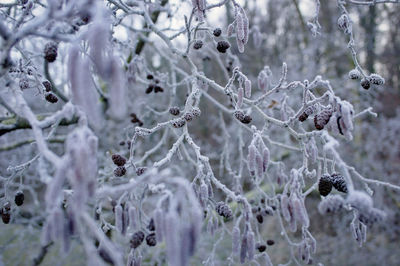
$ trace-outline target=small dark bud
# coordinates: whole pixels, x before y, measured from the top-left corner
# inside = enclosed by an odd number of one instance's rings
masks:
[[[299,116],[299,120],[300,122],[304,122],[310,115],[314,113],[315,110],[313,106],[310,106],[306,108],[303,113]]]
[[[203,41],[199,40],[198,40],[194,42],[193,48],[196,50],[201,49],[203,45]]]
[[[243,111],[239,110],[236,110],[234,113],[235,118],[239,120],[240,121],[242,121],[243,120],[245,115],[244,115]]]
[[[149,223],[147,227],[149,231],[155,231],[155,227],[154,220],[155,219],[151,218]]]
[[[125,175],[126,173],[126,168],[123,166],[117,166],[119,167],[115,168],[114,173],[115,176],[120,177]]]
[[[258,223],[262,224],[263,222],[263,216],[261,214],[257,214],[256,217],[256,218],[258,222]]]
[[[217,44],[217,50],[221,53],[225,53],[226,51],[226,50],[230,48],[230,44],[226,41],[219,41]]]
[[[148,74],[147,76],[147,80],[148,79],[150,80],[154,78],[152,74]]]
[[[215,28],[213,32],[213,34],[215,37],[219,37],[220,36],[222,32],[221,28]]]
[[[251,116],[247,115],[245,115],[242,121],[241,119],[241,122],[245,124],[249,124],[252,120]]]
[[[361,86],[366,90],[368,90],[370,87],[370,83],[367,79],[363,78],[360,83]]]
[[[52,93],[46,93],[45,96],[46,101],[51,102],[49,103],[54,103],[58,102],[58,99],[56,95]]]
[[[45,91],[48,92],[50,92],[52,90],[52,86],[50,82],[47,80],[43,81],[42,83],[45,88]]]
[[[139,232],[135,232],[132,236],[131,241],[130,239],[130,244],[131,248],[136,248],[141,245],[143,241],[145,236],[143,232],[141,231],[137,231]]]
[[[172,107],[169,109],[169,113],[175,116],[176,116],[180,114],[180,111],[178,107]]]
[[[11,209],[11,203],[8,201],[6,201],[3,206],[5,212],[9,212]]]
[[[256,244],[256,249],[260,252],[264,252],[266,249],[266,245],[259,243]]]
[[[361,77],[361,73],[356,69],[351,70],[348,74],[349,78],[355,80],[360,78]]]
[[[118,166],[122,166],[126,164],[126,158],[125,158],[122,156],[118,154],[113,154],[112,156],[112,160],[114,164]]]
[[[155,86],[154,91],[155,93],[162,92],[165,90],[163,88],[159,86]]]
[[[155,245],[157,244],[156,237],[155,233],[150,233],[150,234],[146,236],[146,242],[148,246],[157,246]]]
[[[201,114],[201,110],[198,108],[193,108],[192,111],[193,116],[195,117],[199,117]]]
[[[275,241],[273,240],[267,240],[267,245],[271,246],[275,244]]]
[[[124,146],[125,145],[125,141],[120,141],[119,144],[120,146]]]
[[[14,202],[15,200],[15,204],[18,206],[21,206],[23,204],[24,200],[24,193],[21,191],[17,191],[15,195]]]
[[[56,60],[57,54],[57,44],[54,42],[50,42],[46,44],[44,50],[44,57],[47,62],[54,62]]]
[[[155,85],[154,84],[150,84],[147,88],[145,92],[147,94],[151,93],[154,89],[155,87]]]

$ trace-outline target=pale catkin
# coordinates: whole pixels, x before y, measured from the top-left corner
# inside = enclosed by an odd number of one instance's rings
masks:
[[[161,242],[162,242],[164,233],[163,231],[164,229],[164,215],[163,211],[159,208],[155,210],[154,216],[154,220],[156,232],[156,238],[158,243]]]
[[[206,205],[208,197],[208,187],[203,181],[200,187],[200,202],[203,207]]]
[[[248,148],[248,168],[251,174],[253,175],[255,174],[256,164],[256,157],[257,149],[255,145],[254,144],[250,144]]]
[[[237,12],[236,17],[236,35],[237,39],[241,41],[243,40],[245,35],[244,28],[244,23],[243,18],[240,12]]]
[[[247,16],[244,10],[241,7],[241,11],[243,20],[243,28],[244,34],[243,43],[246,44],[247,44],[249,36],[249,21]]]
[[[236,109],[240,109],[243,103],[243,98],[244,90],[241,86],[238,90],[238,95],[237,100]]]
[[[135,207],[131,206],[130,206],[128,210],[129,220],[129,226],[131,230],[135,229],[136,227],[136,211]]]
[[[256,159],[255,157],[256,163],[256,175],[258,180],[260,180],[262,179],[264,170],[263,161],[262,155],[257,151],[256,154]]]
[[[268,266],[273,266],[272,262],[269,255],[265,252],[264,251],[263,257],[265,264],[263,265]]]
[[[306,210],[304,205],[300,199],[296,196],[294,196],[292,200],[292,204],[293,210],[294,215],[297,221],[301,223],[305,228],[309,227],[309,218]]]
[[[123,225],[123,218],[124,220],[123,213],[123,209],[121,205],[119,205],[114,208],[115,214],[115,226],[118,232],[122,234],[124,230]]]
[[[263,171],[265,172],[267,169],[269,164],[270,158],[270,153],[268,148],[266,147],[264,147],[263,152]]]
[[[227,37],[231,36],[233,32],[234,28],[234,27],[233,23],[232,23],[228,25],[227,32]]]
[[[240,228],[237,226],[235,226],[232,231],[232,252],[234,255],[238,255],[240,250]]]
[[[247,243],[247,239],[246,235],[243,235],[241,242],[240,251],[240,262],[243,264],[246,260],[248,250]]]
[[[289,210],[289,199],[287,195],[285,194],[284,193],[281,197],[281,208],[282,214],[285,220],[288,222],[291,220],[291,216]]]
[[[239,40],[237,37],[236,41],[237,39],[237,44],[239,52],[242,53],[244,52],[244,45],[243,40]]]
[[[249,230],[247,233],[247,250],[248,260],[251,261],[254,259],[255,243],[255,235],[253,231]]]
[[[251,82],[247,77],[244,82],[245,97],[248,98],[252,97],[251,96]]]

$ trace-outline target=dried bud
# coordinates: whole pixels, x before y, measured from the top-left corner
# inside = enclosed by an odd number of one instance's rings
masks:
[[[21,206],[23,204],[24,200],[24,193],[21,191],[17,191],[14,198],[15,203],[17,206]]]
[[[361,86],[366,90],[368,90],[370,87],[370,82],[365,78],[363,78],[360,83]]]
[[[348,74],[349,78],[354,80],[359,79],[360,79],[361,75],[361,73],[356,69],[351,70]]]
[[[217,213],[221,216],[227,219],[231,218],[232,216],[232,211],[228,205],[224,202],[223,203],[222,201],[217,203],[215,208]]]
[[[45,88],[45,91],[48,92],[50,92],[52,90],[52,86],[50,82],[47,80],[43,81],[42,83]]]
[[[51,93],[46,93],[45,96],[46,101],[51,102],[49,103],[54,103],[58,102],[58,99],[56,95],[50,92]]]
[[[213,34],[215,37],[219,37],[220,36],[222,32],[221,28],[215,28],[213,32]]]
[[[346,193],[348,192],[347,186],[345,180],[343,176],[338,173],[333,173],[330,178],[333,185],[335,189],[341,192]]]
[[[331,116],[332,116],[333,112],[332,108],[325,108],[319,113],[314,116],[314,123],[317,130],[322,130],[329,121]]]
[[[45,58],[47,62],[54,62],[56,60],[57,54],[57,44],[54,42],[50,42],[46,44],[44,50],[44,58]]]
[[[326,196],[331,192],[332,188],[332,184],[331,179],[329,175],[323,175],[320,179],[318,184],[319,190],[320,195],[325,196]]]
[[[180,112],[179,107],[170,107],[169,112],[171,114],[175,116],[179,115]]]
[[[196,50],[201,49],[203,45],[203,41],[202,40],[198,40],[194,42],[193,48]]]
[[[275,244],[275,241],[273,240],[267,240],[267,245],[271,246]]]
[[[226,51],[226,50],[230,48],[230,44],[226,41],[219,41],[217,44],[217,50],[221,53],[225,53]]]
[[[245,124],[249,124],[252,120],[251,116],[247,115],[245,115],[241,121],[241,122]]]
[[[193,116],[195,117],[199,117],[201,114],[201,110],[199,108],[195,107],[194,107],[191,112],[192,112]]]
[[[239,110],[236,110],[234,113],[235,118],[240,121],[241,121],[243,120],[245,115],[244,115],[243,111]]]
[[[150,234],[146,236],[146,242],[148,246],[156,246],[157,242],[155,233],[150,233]]]
[[[152,74],[149,74],[145,77],[149,80],[150,80],[154,78]]]
[[[134,249],[138,247],[142,244],[143,241],[145,236],[143,232],[141,231],[137,231],[139,232],[135,232],[132,236],[131,241],[130,239],[130,244],[131,248],[135,248]]]
[[[157,85],[156,87],[155,85],[154,91],[155,93],[162,92],[165,90],[161,87]]]
[[[126,168],[123,166],[117,166],[119,167],[115,168],[114,173],[115,176],[120,177],[125,175],[126,173]]]
[[[122,156],[118,154],[113,154],[112,156],[112,160],[115,165],[120,166],[124,166],[126,163],[126,158],[125,158]]]
[[[371,83],[377,85],[382,85],[386,82],[385,81],[380,75],[374,73],[372,74],[371,74],[368,78]]]
[[[258,223],[262,224],[263,222],[263,216],[261,214],[257,214],[256,217],[256,218],[258,222]]]
[[[193,119],[193,113],[191,112],[186,112],[184,115],[184,119],[189,122],[190,121]]]

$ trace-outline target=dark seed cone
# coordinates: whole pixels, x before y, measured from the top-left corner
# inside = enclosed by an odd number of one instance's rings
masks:
[[[224,217],[224,218],[228,219],[232,217],[232,211],[228,205],[221,201],[222,202],[218,202],[215,209],[216,209],[216,211],[219,215]]]
[[[136,174],[139,176],[143,174],[146,170],[148,168],[144,167],[138,167],[136,170]]]
[[[200,40],[197,41],[196,40],[193,46],[193,48],[197,50],[202,48],[203,44],[204,43]]]
[[[148,74],[146,78],[150,80],[154,78],[152,74]]]
[[[225,53],[226,51],[226,50],[230,48],[230,44],[226,41],[219,41],[217,44],[217,50],[221,53]]]
[[[337,173],[335,173],[331,175],[331,180],[333,187],[337,190],[341,192],[346,193],[348,192],[347,186],[345,180],[343,176]]]
[[[155,86],[154,91],[155,93],[162,92],[165,90],[163,88],[159,86]]]
[[[10,218],[10,213],[8,212],[3,212],[2,215],[2,220],[4,224],[9,224],[10,220],[11,216]]]
[[[323,175],[320,179],[318,184],[320,195],[325,196],[326,196],[331,192],[332,188],[332,183],[329,175]]]
[[[145,92],[147,94],[151,93],[154,89],[155,87],[155,85],[154,84],[150,84],[147,88]]]
[[[18,191],[15,195],[14,202],[15,200],[15,204],[18,206],[21,206],[23,204],[24,200],[24,193],[22,191]]]
[[[57,96],[52,93],[47,93],[45,96],[46,101],[51,102],[49,103],[54,103],[58,102],[58,100]]]
[[[154,220],[155,219],[151,218],[149,223],[147,227],[149,231],[155,231],[155,227]]]
[[[180,128],[184,126],[186,122],[184,119],[179,119],[175,121],[172,123],[172,126],[176,128]]]
[[[52,89],[52,87],[51,83],[47,80],[43,81],[42,83],[45,88],[46,92],[50,92]]]
[[[131,248],[135,248],[139,247],[142,243],[144,239],[145,236],[143,232],[141,231],[137,231],[139,232],[135,232],[132,236],[131,241],[130,239],[130,244]]]
[[[312,106],[310,106],[306,108],[303,113],[299,116],[299,120],[300,122],[304,122],[310,115],[314,113],[315,110],[314,109]]]
[[[146,236],[146,242],[148,246],[157,246],[155,245],[157,244],[156,237],[155,233],[150,233],[150,234]]]
[[[324,127],[329,121],[333,113],[333,110],[330,108],[326,108],[319,113],[314,116],[314,123],[317,130],[322,130]]]
[[[57,44],[53,42],[52,42],[45,44],[44,53],[44,58],[45,58],[47,62],[54,62],[56,60],[57,56]]]
[[[126,173],[126,168],[123,166],[118,166],[114,171],[114,175],[118,177],[124,176]]]
[[[169,112],[171,114],[175,116],[179,115],[180,113],[180,111],[178,107],[170,107]]]
[[[112,160],[115,165],[120,166],[121,166],[125,165],[126,161],[126,159],[122,156],[118,154],[113,154],[112,156]]]
[[[370,87],[370,83],[367,79],[363,78],[360,83],[361,86],[366,90],[368,90]]]
[[[219,37],[221,35],[222,31],[220,28],[216,28],[215,30],[214,28],[213,34],[215,37]]]

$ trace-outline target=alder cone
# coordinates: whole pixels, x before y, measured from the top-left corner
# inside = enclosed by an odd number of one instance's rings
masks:
[[[333,113],[333,112],[332,108],[326,108],[319,113],[314,116],[314,123],[317,130],[322,130],[329,121]]]
[[[337,173],[335,173],[331,175],[331,180],[333,187],[337,190],[341,192],[346,193],[348,192],[347,186],[343,176]]]
[[[320,178],[318,186],[320,195],[325,196],[326,196],[331,192],[332,188],[332,184],[331,179],[329,175],[324,175]]]

